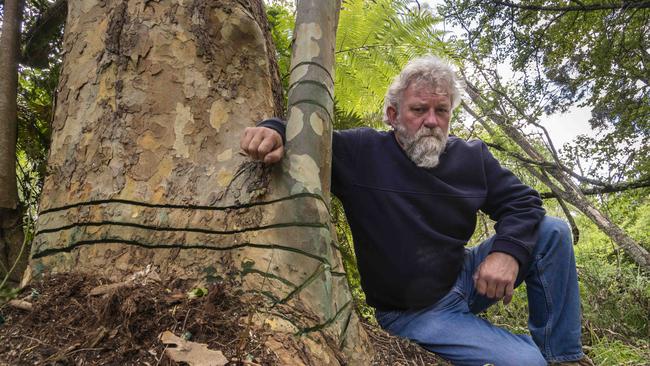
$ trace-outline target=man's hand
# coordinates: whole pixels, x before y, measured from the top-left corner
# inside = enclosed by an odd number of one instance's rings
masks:
[[[493,252],[487,256],[485,260],[480,264],[473,276],[475,286],[479,294],[483,295],[489,298],[498,300],[503,299],[504,306],[509,304],[513,296],[514,286],[518,274],[519,264],[515,258],[508,254],[500,252]]]
[[[254,159],[263,161],[265,163],[276,163],[283,157],[284,149],[281,135],[276,131],[272,129],[264,127],[250,127],[245,129],[244,133],[240,141],[240,145],[241,149]]]

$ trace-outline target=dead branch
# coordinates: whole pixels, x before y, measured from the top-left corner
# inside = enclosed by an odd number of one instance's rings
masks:
[[[497,5],[524,10],[540,11],[559,12],[586,11],[614,10],[623,9],[639,9],[650,8],[650,1],[641,1],[635,2],[629,1],[625,1],[618,3],[607,3],[570,6],[552,6],[528,5],[518,4],[507,1],[500,1],[490,1],[495,5]]]
[[[613,193],[625,191],[633,189],[644,188],[650,187],[650,180],[638,180],[640,181],[627,182],[623,182],[618,184],[610,185],[603,187],[598,187],[586,189],[580,189],[580,192],[584,195],[594,195],[606,193]],[[555,193],[551,192],[544,192],[539,195],[543,199],[557,198],[558,197]]]

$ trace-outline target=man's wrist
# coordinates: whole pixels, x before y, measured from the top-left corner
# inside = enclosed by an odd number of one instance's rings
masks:
[[[269,128],[277,132],[281,135],[283,145],[287,144],[286,143],[286,137],[285,139],[286,131],[286,122],[278,118],[269,118],[258,123],[256,127],[262,127]]]
[[[527,248],[520,244],[514,243],[510,241],[498,238],[494,242],[490,251],[490,254],[495,252],[499,252],[507,254],[513,257],[518,263],[520,267],[524,267],[529,262],[530,258],[530,253]]]

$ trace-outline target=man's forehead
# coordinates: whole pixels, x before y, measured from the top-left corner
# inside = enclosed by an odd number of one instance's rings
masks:
[[[418,97],[429,97],[433,96],[442,97],[447,97],[442,99],[450,102],[450,94],[446,88],[442,88],[437,86],[427,85],[423,85],[411,84],[408,88],[411,95]]]
[[[443,85],[447,83],[432,83],[427,80],[415,80],[408,84],[408,88],[416,91],[421,90],[431,92],[437,94],[448,95],[450,89],[451,89],[449,85]]]

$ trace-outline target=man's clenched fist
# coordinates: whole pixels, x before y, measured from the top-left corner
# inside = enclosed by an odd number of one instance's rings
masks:
[[[480,264],[473,277],[476,289],[478,293],[491,299],[499,300],[503,299],[504,306],[511,302],[514,290],[514,286],[517,276],[519,268],[519,264],[515,258],[508,254],[499,252],[493,252],[487,256],[485,260]]]
[[[254,159],[262,161],[265,163],[276,163],[283,157],[284,149],[282,138],[278,132],[272,129],[264,127],[251,127],[246,128],[240,142],[241,149]]]

